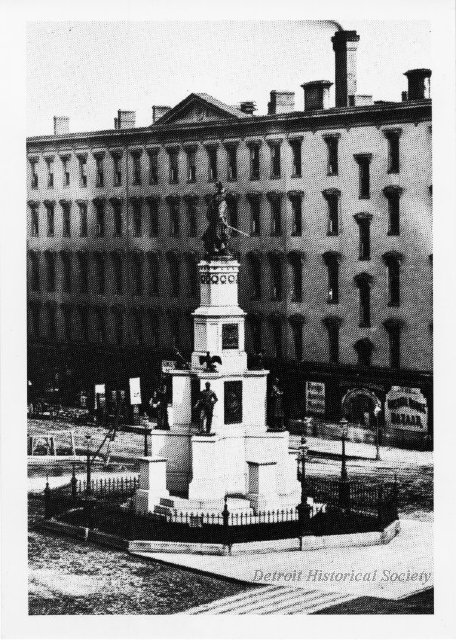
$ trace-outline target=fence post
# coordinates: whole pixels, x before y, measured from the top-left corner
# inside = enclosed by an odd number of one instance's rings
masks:
[[[77,496],[77,482],[75,470],[75,463],[72,463],[72,468],[71,489],[71,493],[73,502],[76,502]]]
[[[383,529],[383,521],[384,523],[383,514],[383,486],[381,483],[378,488],[378,495],[377,516],[379,529]]]
[[[301,471],[300,475],[301,487],[301,503],[297,506],[298,516],[299,537],[302,537],[309,521],[309,517],[311,508],[307,501],[308,496],[305,469],[305,447],[302,445],[301,460]],[[302,539],[301,544],[302,546]]]
[[[48,480],[48,476],[46,476],[46,483],[44,491],[44,510],[45,514],[44,516],[46,520],[51,518],[51,503],[50,505],[51,492]]]
[[[224,543],[229,548],[231,548],[230,534],[229,529],[229,512],[227,504],[227,497],[225,494],[224,503],[224,508],[222,513],[223,521]]]

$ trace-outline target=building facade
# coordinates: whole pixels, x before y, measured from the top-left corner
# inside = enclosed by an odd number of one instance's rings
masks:
[[[417,389],[424,395],[431,424],[432,419],[432,199],[430,70],[418,69],[407,72],[408,88],[399,102],[374,102],[371,96],[356,95],[356,46],[359,38],[354,31],[338,31],[332,39],[336,60],[336,106],[328,106],[329,80],[303,83],[303,109],[297,109],[294,92],[272,90],[267,115],[255,116],[253,102],[231,107],[205,94],[191,94],[175,107],[153,107],[153,125],[136,128],[134,112],[119,111],[112,130],[70,134],[68,118],[54,118],[54,134],[27,139],[29,369],[31,378],[64,363],[82,382],[123,374],[147,375],[177,348],[185,355],[192,350],[192,312],[199,304],[198,261],[202,256],[201,236],[205,228],[207,205],[218,179],[226,188],[234,254],[240,259],[240,304],[247,312],[246,348],[252,354],[262,351],[266,362],[283,378],[294,416],[311,412],[312,399],[307,384],[314,382],[320,390],[321,407],[313,410],[335,419],[344,413],[363,423],[378,401],[384,411],[392,386]]]

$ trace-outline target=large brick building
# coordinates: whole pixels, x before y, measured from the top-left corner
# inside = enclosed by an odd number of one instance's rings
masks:
[[[233,233],[232,248],[241,261],[240,304],[247,312],[247,350],[252,353],[263,350],[266,362],[283,374],[293,413],[301,416],[306,410],[305,382],[325,383],[324,412],[335,419],[344,411],[359,420],[395,386],[420,388],[432,414],[432,264],[431,211],[432,207],[430,70],[407,71],[408,87],[398,102],[373,101],[371,96],[356,94],[356,31],[337,31],[332,39],[335,56],[335,106],[328,106],[330,81],[306,82],[300,99],[291,91],[271,91],[267,115],[256,116],[253,102],[230,107],[206,94],[191,94],[173,108],[153,106],[152,126],[136,128],[134,111],[119,111],[112,130],[69,134],[69,118],[54,117],[54,133],[27,139],[29,368],[32,381],[53,368],[66,367],[83,384],[111,377],[138,374],[148,376],[176,344],[184,354],[192,350],[191,313],[198,303],[197,261],[202,255],[201,235],[205,227],[207,201],[218,179],[227,189],[231,225],[243,233]]]

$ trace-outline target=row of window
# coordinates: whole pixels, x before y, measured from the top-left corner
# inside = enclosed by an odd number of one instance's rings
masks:
[[[121,308],[111,307],[111,320],[106,309],[64,305],[60,307],[62,322],[62,331],[58,333],[58,305],[45,305],[47,312],[47,318],[42,317],[42,305],[30,302],[29,309],[31,335],[38,340],[44,336],[53,341],[62,337],[66,341],[79,341],[102,344],[126,344],[139,345],[146,344],[156,348],[160,348],[160,314],[154,309],[141,310],[135,309],[126,314]],[[190,314],[170,311],[163,318],[171,337],[171,344],[183,349],[192,349],[192,318]],[[400,342],[403,323],[400,319],[390,319],[383,323],[388,335],[389,344],[390,366],[394,368],[400,368]],[[335,364],[339,363],[339,348],[341,319],[335,316],[328,316],[322,320],[328,332],[328,361]],[[272,316],[268,320],[271,341],[268,350],[272,356],[280,359],[284,357],[283,319]],[[262,320],[256,316],[247,316],[248,339],[252,351],[258,353],[263,350]],[[291,316],[288,320],[291,328],[295,359],[299,361],[303,360],[303,334],[304,318]],[[359,365],[368,366],[372,365],[372,356],[375,346],[369,338],[361,338],[353,346],[357,353]]]
[[[150,295],[155,297],[160,295],[160,285],[161,271],[159,258],[156,253],[132,253],[129,257],[129,269],[125,269],[125,259],[120,252],[110,254],[110,270],[109,274],[106,255],[100,252],[93,254],[93,269],[90,269],[89,254],[81,252],[77,253],[76,271],[73,276],[74,263],[70,252],[61,252],[61,290],[66,293],[74,292],[74,277],[76,278],[78,292],[84,294],[93,293],[105,296],[108,292],[108,282],[111,286],[111,294],[122,295],[128,290],[136,296]],[[171,297],[179,297],[183,291],[187,297],[197,298],[199,294],[197,256],[188,253],[183,261],[178,253],[168,252],[166,256],[168,281],[162,285]],[[57,252],[44,252],[45,265],[46,291],[55,292],[57,288]],[[30,251],[30,289],[34,292],[41,291],[40,270],[40,253]],[[185,276],[185,287],[182,280]]]
[[[146,229],[146,221],[141,198],[130,199],[132,214],[131,224],[134,237],[142,237],[146,231],[150,237],[158,237],[160,223],[159,198],[147,198],[148,208],[148,229]],[[68,200],[60,200],[62,237],[71,237],[74,227],[78,225],[79,237],[87,237],[89,233],[89,225],[88,202],[77,200],[78,212],[78,221],[72,219],[72,202]],[[336,236],[340,234],[341,202],[341,192],[337,189],[325,189],[322,194],[327,203],[327,235]],[[383,191],[388,203],[388,235],[400,235],[400,199],[403,189],[396,185],[388,185]],[[270,209],[270,236],[280,236],[284,233],[283,222],[283,195],[279,192],[267,192]],[[291,205],[291,236],[301,236],[303,228],[303,210],[302,201],[303,193],[299,191],[289,191],[288,195]],[[360,260],[370,259],[370,224],[373,214],[357,213],[354,217],[359,226],[360,242]],[[167,199],[169,210],[169,236],[180,237],[183,229],[181,210],[181,198],[170,195]],[[247,194],[250,212],[250,236],[262,236],[261,211],[261,192]],[[198,197],[185,197],[186,233],[188,237],[196,237],[198,232]],[[97,198],[92,201],[95,209],[92,235],[103,238],[106,234],[107,220],[105,199]],[[122,200],[114,198],[110,200],[112,210],[112,233],[114,237],[122,237],[125,227]],[[51,237],[55,236],[56,222],[56,205],[54,201],[45,200],[46,216],[46,236]],[[228,222],[233,228],[238,228],[239,220],[239,196],[227,198]],[[29,201],[31,215],[31,237],[39,237],[40,231],[39,201]]]
[[[400,151],[399,147],[400,129],[383,130],[387,140],[388,173],[400,173]],[[339,133],[322,135],[327,147],[327,175],[336,176],[339,172]],[[282,139],[274,140],[267,139],[267,144],[270,150],[269,165],[269,179],[280,179],[283,173],[281,153]],[[353,155],[359,166],[360,198],[370,198],[369,169],[371,154],[360,154]],[[249,176],[251,181],[260,180],[261,176],[260,150],[263,140],[247,141],[249,160]],[[178,184],[181,179],[181,166],[179,161],[180,145],[166,147],[168,155],[168,180],[170,184]],[[226,181],[238,181],[238,143],[233,141],[225,143],[227,167]],[[288,139],[292,156],[291,177],[302,178],[302,136]],[[212,182],[219,180],[218,143],[205,145],[207,157],[207,181]],[[183,146],[186,158],[186,183],[194,183],[197,179],[197,143]],[[159,183],[159,147],[146,149],[148,160],[148,184],[153,185]],[[142,149],[134,149],[129,154],[132,164],[131,173],[133,185],[141,185],[143,180]],[[122,151],[116,150],[110,152],[112,159],[112,186],[121,186],[123,180]],[[95,152],[95,187],[106,187],[105,152]],[[87,153],[77,153],[79,187],[88,187]],[[61,165],[62,187],[70,187],[71,175],[71,154],[60,155]],[[46,172],[46,188],[51,189],[55,186],[54,156],[45,156]],[[37,171],[38,157],[33,155],[29,159],[31,167],[31,188],[35,189],[39,188],[39,176]]]

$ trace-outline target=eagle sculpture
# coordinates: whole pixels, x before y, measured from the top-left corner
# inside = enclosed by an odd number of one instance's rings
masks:
[[[206,365],[206,371],[211,372],[217,372],[216,363],[222,365],[222,359],[218,355],[211,356],[209,351],[207,351],[206,356],[199,356],[199,361],[201,365]]]

